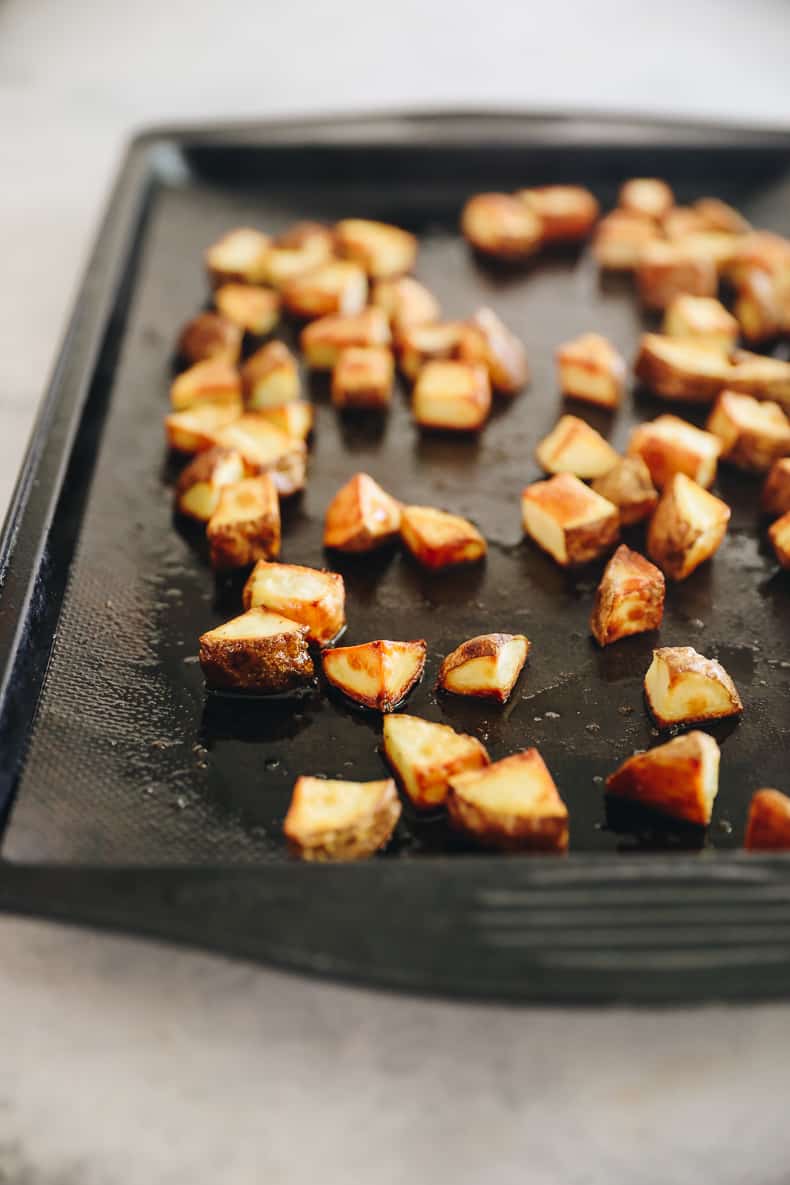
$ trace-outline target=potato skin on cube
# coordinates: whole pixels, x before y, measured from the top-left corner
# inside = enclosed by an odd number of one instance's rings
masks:
[[[659,239],[661,234],[660,230],[654,221],[646,217],[621,210],[615,210],[603,217],[597,225],[593,241],[593,253],[597,262],[603,270],[632,271],[637,267],[643,251],[647,245]]]
[[[401,813],[401,808],[394,781],[390,779],[361,783],[302,776],[296,781],[283,830],[291,852],[305,861],[349,861],[367,858],[389,842]]]
[[[259,606],[289,618],[307,627],[309,641],[321,645],[327,645],[340,634],[345,625],[345,588],[343,578],[339,573],[297,565],[261,561],[256,564],[243,589],[242,598],[245,609]]]
[[[685,241],[676,242],[662,241],[647,244],[641,254],[637,268],[637,282],[640,298],[645,307],[657,310],[665,310],[677,296],[684,294],[701,297],[715,297],[718,286],[718,276],[716,267],[712,259],[689,248]]]
[[[664,414],[651,421],[639,425],[633,430],[628,447],[628,456],[640,456],[649,470],[653,482],[659,489],[663,488],[675,473],[683,473],[705,488],[709,487],[715,479],[718,459],[721,449],[721,443],[718,437],[711,432],[702,430],[674,415]]]
[[[215,287],[231,282],[258,284],[266,282],[266,268],[270,247],[269,236],[254,228],[238,227],[227,232],[205,251],[205,263],[210,282]]]
[[[202,403],[224,403],[236,407],[241,399],[241,383],[238,372],[234,366],[225,360],[211,358],[193,365],[176,377],[171,385],[170,392],[171,405],[174,411],[183,411]]]
[[[770,401],[759,401],[751,396],[725,390],[720,394],[705,427],[721,441],[722,458],[743,469],[758,472],[766,472],[775,461],[790,454],[790,421],[777,403]]]
[[[223,487],[241,480],[244,476],[244,466],[242,456],[234,450],[215,448],[199,453],[180,474],[176,487],[176,507],[180,514],[205,522],[209,520],[218,505]]]
[[[652,333],[643,334],[635,366],[635,376],[647,387],[656,394],[668,399],[700,403],[711,403],[724,387],[733,385],[734,370],[729,360],[717,352],[697,343]]]
[[[403,543],[418,562],[427,568],[436,569],[459,564],[476,562],[486,556],[487,544],[480,532],[466,519],[435,508],[409,505],[402,508],[400,532]]]
[[[213,442],[223,447],[233,448],[242,454],[248,474],[252,476],[264,472],[269,472],[280,496],[289,496],[304,488],[306,475],[306,446],[304,442],[288,435],[277,428],[260,412],[249,412],[216,430],[213,436]]]
[[[210,547],[210,563],[215,570],[227,570],[252,566],[260,559],[274,559],[279,555],[281,535],[279,500],[275,484],[270,476],[265,473],[259,476],[246,478],[221,490],[217,506],[207,525],[207,537]]]
[[[621,544],[610,559],[598,587],[590,622],[591,633],[600,646],[604,647],[627,636],[659,629],[663,618],[665,591],[665,580],[661,571],[641,555]]]
[[[626,798],[658,812],[696,825],[705,826],[710,822],[713,803],[717,794],[720,753],[716,740],[702,731],[691,731],[645,752],[634,754],[606,779],[606,788],[608,795]]]
[[[256,335],[265,335],[272,331],[278,322],[280,314],[280,295],[272,290],[246,284],[228,283],[216,289],[214,295],[215,304],[219,313],[243,331]]]
[[[580,418],[569,414],[562,416],[550,433],[537,446],[535,455],[541,467],[550,474],[570,473],[581,479],[586,478],[590,479],[602,476],[613,468],[620,458],[617,453],[601,434]]]
[[[447,804],[450,820],[458,828],[484,845],[502,849],[549,852],[564,852],[568,845],[568,811],[538,750],[532,747],[477,770],[455,775],[451,778]]]
[[[535,212],[524,202],[511,195],[499,193],[481,193],[470,198],[464,207],[461,217],[461,230],[468,243],[481,254],[505,260],[519,261],[532,255],[542,241],[542,222]]]
[[[345,349],[339,354],[332,373],[331,395],[333,405],[340,409],[385,409],[390,405],[394,378],[394,360],[391,351],[383,346],[352,346]]]
[[[457,732],[448,726],[401,713],[387,714],[383,719],[384,756],[396,774],[401,785],[415,807],[427,810],[442,805],[446,799],[450,778],[464,771],[479,768],[489,763],[489,756],[483,745],[474,737]]]
[[[491,386],[502,395],[516,395],[529,381],[529,368],[525,347],[490,308],[481,308],[471,317],[467,329],[462,335],[458,351],[459,360],[466,362],[483,365],[487,370]]]
[[[418,246],[416,237],[408,231],[394,225],[371,220],[352,218],[339,221],[335,227],[336,244],[340,254],[358,263],[372,279],[397,277],[411,271],[415,264]]]
[[[790,510],[790,456],[774,462],[763,485],[761,500],[761,508],[765,514],[779,516]]]
[[[516,194],[540,219],[542,228],[541,236],[544,243],[573,243],[585,239],[594,227],[600,212],[599,202],[588,189],[573,185],[548,185],[519,190]]]
[[[264,345],[249,357],[241,367],[241,379],[245,401],[250,410],[257,410],[286,403],[298,399],[300,394],[300,381],[297,361],[284,342],[272,341]]]
[[[331,315],[355,316],[362,312],[366,304],[368,293],[368,283],[364,270],[351,260],[330,260],[302,274],[297,274],[282,284],[283,307],[293,316],[308,320]]]
[[[777,851],[790,850],[790,798],[785,794],[773,788],[764,788],[756,791],[753,796],[749,808],[744,846],[747,851]]]
[[[483,366],[459,361],[434,360],[426,363],[419,373],[413,392],[413,417],[422,428],[449,431],[477,431],[483,426],[489,415],[491,406],[491,390],[487,371]]]
[[[678,724],[691,724],[738,715],[744,710],[736,687],[728,673],[717,661],[704,657],[691,647],[676,647],[665,647],[654,650],[653,659],[644,679],[644,691],[649,710],[658,727],[665,728]]]
[[[499,633],[476,636],[467,640],[444,658],[438,675],[437,686],[443,690],[451,693],[492,699],[502,704],[507,702],[524,665],[530,648],[530,642],[525,636]]]
[[[620,404],[624,392],[626,372],[626,362],[605,337],[595,333],[586,333],[558,347],[556,357],[560,389],[564,396],[594,405],[612,409]]]
[[[782,286],[775,276],[759,268],[755,268],[744,272],[739,281],[734,307],[734,311],[742,335],[748,342],[757,344],[771,341],[782,331],[785,319],[785,310],[782,298]]]
[[[338,647],[323,651],[323,670],[328,682],[341,691],[349,698],[365,707],[386,713],[394,710],[408,695],[422,677],[427,651],[425,638],[406,642],[378,640],[354,646]]]
[[[331,370],[336,364],[342,352],[352,347],[389,346],[391,336],[387,317],[380,308],[367,308],[355,315],[332,314],[313,321],[302,330],[300,343],[306,363],[312,368]]]
[[[371,303],[383,310],[389,319],[393,337],[397,342],[404,332],[415,326],[438,321],[440,314],[439,302],[427,288],[412,276],[401,276],[393,279],[383,279],[376,282],[371,295]]]
[[[587,563],[613,548],[619,537],[619,516],[616,506],[597,494],[573,475],[564,473],[526,487],[522,493],[522,519],[525,532],[562,567],[570,567]]]
[[[702,563],[711,558],[723,540],[731,514],[729,506],[683,474],[676,473],[665,488],[648,529],[647,538],[647,554],[672,580],[683,581]]]
[[[238,419],[242,413],[241,401],[223,403],[201,403],[185,410],[171,413],[165,417],[165,429],[168,446],[173,450],[188,455],[212,448],[217,443],[216,436],[217,431]]]
[[[265,692],[280,692],[292,689],[313,677],[314,669],[305,638],[306,630],[293,621],[258,608],[253,608],[219,627],[203,634],[200,639],[199,661],[208,687],[217,690],[235,690]]]
[[[771,525],[768,532],[769,538],[777,560],[783,569],[790,569],[790,510],[784,514]]]
[[[320,223],[309,221],[302,221],[296,223],[274,239],[269,250],[265,267],[265,282],[280,290],[293,278],[304,275],[329,262],[334,254],[334,236],[332,230]]]
[[[621,186],[618,196],[618,206],[622,210],[660,222],[669,212],[675,204],[674,193],[665,181],[655,178],[631,178]]]
[[[384,491],[367,473],[355,474],[337,493],[326,511],[323,546],[330,549],[354,553],[366,552],[391,542],[399,535],[401,519],[401,504]]]
[[[649,469],[640,456],[621,458],[615,466],[605,474],[592,482],[592,490],[614,504],[618,510],[621,526],[630,526],[642,521],[653,513],[658,501],[658,493],[653,484]]]
[[[217,312],[203,312],[184,325],[179,338],[177,348],[178,356],[188,363],[193,364],[211,359],[221,360],[233,364],[238,361],[242,342],[242,330],[226,317]]]
[[[402,371],[412,381],[416,380],[423,366],[433,360],[459,358],[461,345],[468,328],[467,324],[460,321],[413,325],[402,331],[398,338],[399,364]]]

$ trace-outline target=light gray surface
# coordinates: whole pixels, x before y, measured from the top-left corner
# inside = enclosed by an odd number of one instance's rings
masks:
[[[5,1185],[219,1185],[437,1182],[572,1185],[715,1182],[719,1185],[771,1185],[787,1180],[790,1134],[784,1119],[790,1072],[784,1050],[790,1031],[790,1011],[784,1007],[656,1013],[514,1010],[418,1001],[329,986],[147,943],[8,919],[0,920],[0,1184]],[[123,137],[146,122],[409,105],[489,104],[609,108],[788,123],[788,12],[783,0],[757,2],[512,4],[402,0],[391,11],[370,3],[236,3],[0,0],[0,502],[5,504]]]

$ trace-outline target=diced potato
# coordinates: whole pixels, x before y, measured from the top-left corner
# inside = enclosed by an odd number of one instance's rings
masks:
[[[443,690],[460,695],[468,695],[493,699],[502,704],[508,700],[526,660],[531,644],[525,636],[496,633],[474,637],[462,643],[443,660],[438,677],[438,684]]]
[[[455,775],[451,778],[447,804],[449,816],[454,825],[487,846],[508,849],[532,850],[546,852],[564,852],[568,845],[568,811],[546,766],[537,749],[531,748],[512,755],[483,768]]]
[[[775,789],[765,788],[755,792],[750,803],[744,845],[747,850],[758,851],[778,851],[790,849],[790,797]]]
[[[477,529],[466,519],[431,507],[411,505],[402,508],[400,531],[402,540],[407,549],[421,565],[433,569],[478,561],[485,556],[487,549],[486,541]]]
[[[737,286],[743,277],[755,269],[761,270],[778,277],[787,274],[790,269],[790,240],[770,231],[755,231],[740,238],[737,242],[737,250],[727,269],[727,273]]]
[[[521,342],[490,308],[480,308],[469,321],[469,331],[463,334],[459,347],[459,357],[462,361],[483,365],[487,370],[491,386],[502,394],[513,395],[525,386],[529,378],[529,370],[526,352]]]
[[[661,223],[664,233],[668,239],[673,240],[683,239],[692,233],[713,229],[707,223],[704,217],[695,207],[683,206],[673,206],[663,218]]]
[[[658,629],[662,623],[665,597],[665,580],[660,570],[638,553],[623,545],[619,546],[607,565],[597,590],[590,623],[591,632],[601,647],[614,643],[624,637]]]
[[[737,321],[716,298],[681,294],[673,298],[667,307],[664,317],[662,329],[664,334],[670,337],[688,340],[694,344],[711,348],[726,354],[734,348],[737,342],[739,327]]]
[[[663,488],[675,473],[684,473],[706,489],[715,480],[718,457],[721,451],[721,443],[718,437],[711,432],[702,430],[674,415],[664,414],[651,421],[640,424],[633,430],[628,447],[628,455],[641,457],[647,466],[653,482],[659,489]]]
[[[241,227],[230,230],[205,251],[205,263],[212,286],[235,282],[250,284],[264,283],[266,279],[266,267],[270,246],[269,236],[253,228]]]
[[[647,541],[647,553],[662,569],[666,575],[677,581],[684,580],[702,563],[711,558],[723,540],[731,514],[729,506],[682,473],[676,473],[667,484],[648,528]]]
[[[739,238],[729,233],[704,229],[693,231],[674,241],[676,246],[690,255],[705,261],[707,265],[715,270],[717,276],[727,274],[738,252]]]
[[[334,366],[331,386],[332,402],[335,407],[343,409],[383,409],[390,406],[394,376],[394,360],[391,351],[386,346],[351,346],[341,351]]]
[[[345,626],[345,588],[342,576],[337,573],[296,565],[261,561],[256,564],[243,590],[243,603],[245,608],[259,606],[283,615],[307,627],[309,641],[321,645],[327,645],[339,635]]]
[[[199,658],[207,686],[212,689],[275,692],[286,691],[309,680],[315,672],[306,642],[304,627],[282,616],[256,607],[200,636]]]
[[[606,338],[595,333],[586,333],[559,347],[555,353],[560,387],[564,396],[607,408],[614,408],[619,405],[624,391],[626,371],[626,362]]]
[[[417,379],[420,370],[428,361],[455,358],[460,354],[461,343],[469,327],[462,322],[445,322],[433,324],[421,324],[407,328],[401,335],[398,342],[400,366],[405,375],[413,381]]]
[[[644,680],[644,690],[648,707],[659,728],[666,728],[676,724],[691,724],[738,715],[744,710],[741,699],[731,678],[718,661],[706,658],[689,646],[656,648]]]
[[[339,221],[335,227],[336,242],[340,254],[358,263],[370,277],[376,279],[397,277],[411,271],[417,256],[417,240],[413,234],[393,225],[365,219],[352,218]]]
[[[463,209],[461,217],[461,231],[471,246],[480,253],[502,259],[516,261],[531,255],[540,245],[542,237],[542,222],[535,212],[524,202],[510,195],[498,193],[481,193],[469,199]]]
[[[608,795],[626,798],[666,815],[703,826],[710,822],[712,808],[718,789],[720,753],[717,743],[711,736],[700,731],[692,731],[645,752],[635,754],[629,758],[606,781]]]
[[[178,355],[191,364],[213,359],[224,361],[232,365],[238,361],[241,349],[242,331],[234,322],[216,312],[204,312],[195,317],[184,326],[179,337],[177,348]]]
[[[233,450],[213,448],[199,454],[181,473],[176,488],[176,505],[179,513],[207,523],[217,507],[223,487],[241,480],[244,475],[244,465],[240,454]]]
[[[775,275],[758,268],[744,270],[739,280],[734,310],[743,337],[749,342],[758,344],[770,341],[780,333],[784,324],[784,310],[780,286]]]
[[[293,854],[307,861],[351,861],[369,857],[389,842],[401,813],[401,807],[394,781],[390,779],[362,783],[301,776],[296,782],[284,824],[284,833]]]
[[[297,362],[288,347],[281,341],[272,341],[265,344],[248,358],[241,368],[241,377],[245,400],[251,411],[281,405],[300,397],[300,380]]]
[[[222,489],[218,504],[208,523],[207,536],[210,547],[210,562],[215,571],[249,567],[261,560],[276,559],[280,552],[281,526],[278,494],[272,478],[265,473],[258,476],[246,478]]]
[[[352,347],[389,346],[391,338],[387,317],[380,308],[367,308],[356,315],[328,315],[313,321],[301,331],[300,343],[306,363],[312,368],[330,370],[335,366],[342,351]]]
[[[440,306],[433,294],[422,284],[412,276],[401,276],[396,278],[379,280],[374,286],[371,299],[372,305],[381,308],[389,319],[393,337],[397,341],[404,332],[415,326],[436,322],[440,315]]]
[[[324,547],[347,552],[365,552],[390,542],[399,535],[401,518],[401,504],[389,495],[366,473],[357,473],[336,494],[326,512],[324,535]]]
[[[491,406],[491,390],[487,370],[481,365],[457,361],[435,360],[426,363],[420,371],[414,388],[412,409],[415,420],[422,428],[464,431],[474,431],[480,429],[488,418]]]
[[[177,376],[170,388],[171,405],[175,411],[183,411],[201,403],[226,403],[235,407],[239,405],[241,398],[241,381],[237,370],[233,365],[221,359],[209,359],[195,364]]]
[[[662,233],[654,220],[641,215],[622,210],[615,210],[600,220],[596,228],[593,243],[593,252],[596,260],[601,268],[612,270],[632,270],[636,268],[643,252],[647,245],[660,239]]]
[[[787,511],[769,527],[768,535],[778,561],[782,568],[790,568],[790,511]]]
[[[213,443],[228,448],[236,449],[243,457],[249,475],[269,472],[280,495],[289,496],[304,488],[306,476],[306,447],[304,441],[288,436],[273,425],[261,413],[249,412],[213,432]]]
[[[761,501],[761,506],[766,515],[779,516],[790,510],[790,456],[774,462],[763,486]]]
[[[786,360],[753,353],[743,350],[736,350],[732,356],[732,366],[725,385],[730,389],[743,393],[750,394],[760,399],[774,400],[790,410],[790,362]]]
[[[547,481],[536,482],[525,488],[522,494],[522,518],[525,532],[561,566],[568,567],[587,563],[610,550],[617,542],[619,535],[619,516],[616,506],[592,490],[572,474],[558,474]]]
[[[276,406],[262,408],[259,414],[281,431],[294,438],[306,440],[312,432],[314,420],[314,409],[312,404],[305,400],[297,400]]]
[[[717,198],[708,197],[699,199],[695,202],[693,208],[704,229],[735,235],[744,235],[751,229],[750,225],[743,215],[732,206]]]
[[[779,404],[770,401],[760,402],[751,396],[725,390],[720,395],[707,422],[707,430],[720,438],[722,450],[721,457],[742,468],[762,472],[768,471],[775,460],[790,454],[790,422]]]
[[[599,202],[589,190],[576,185],[546,185],[517,191],[516,196],[525,203],[539,218],[542,226],[542,238],[544,242],[577,242],[587,237],[593,228],[599,216]]]
[[[724,387],[732,384],[733,368],[728,359],[703,345],[648,332],[642,336],[635,366],[636,377],[656,394],[672,400],[705,403],[712,402]]]
[[[328,227],[316,222],[303,221],[295,224],[271,243],[265,266],[265,281],[280,291],[292,279],[312,271],[331,260],[334,252],[334,235]]]
[[[718,282],[716,267],[708,257],[686,247],[687,240],[675,241],[658,241],[647,244],[641,254],[637,270],[637,283],[642,303],[648,308],[663,310],[679,295],[686,294],[701,297],[712,297],[716,295]]]
[[[246,284],[227,283],[215,290],[214,299],[219,313],[242,330],[255,335],[264,335],[270,333],[277,323],[280,315],[280,296],[274,290]]]
[[[364,270],[351,260],[331,260],[302,274],[296,274],[282,284],[282,298],[285,309],[294,316],[306,319],[313,319],[331,315],[354,316],[362,311],[367,301],[368,283]]]
[[[412,641],[377,640],[359,645],[325,650],[322,655],[324,673],[329,683],[340,690],[349,698],[366,707],[386,713],[394,710],[408,695],[420,679],[424,669],[427,647],[423,639]]]
[[[211,448],[216,442],[216,432],[240,417],[242,413],[242,407],[240,399],[237,403],[200,403],[186,410],[172,413],[165,417],[165,426],[167,442],[171,449],[186,454],[192,454]]]
[[[550,474],[570,473],[579,478],[595,478],[603,475],[613,468],[619,459],[618,454],[600,434],[583,420],[573,415],[563,415],[549,435],[540,442],[536,450],[536,458],[543,469]]]
[[[618,511],[621,526],[629,526],[642,521],[653,513],[658,501],[658,494],[654,486],[648,469],[640,456],[622,458],[610,471],[592,482],[592,490],[615,505]]]
[[[413,804],[420,808],[432,808],[445,803],[450,779],[465,771],[481,768],[489,763],[487,751],[475,737],[455,732],[451,727],[404,714],[387,714],[383,720],[384,756],[395,772],[404,790]]]
[[[627,212],[649,218],[659,222],[668,214],[675,202],[674,195],[668,184],[662,180],[651,178],[633,178],[624,183],[619,191],[618,200],[619,207]]]

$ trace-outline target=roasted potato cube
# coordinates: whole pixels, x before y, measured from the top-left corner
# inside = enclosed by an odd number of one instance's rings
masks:
[[[702,430],[674,415],[664,414],[651,421],[638,425],[632,432],[628,448],[629,456],[640,456],[647,466],[653,482],[659,489],[663,488],[675,473],[684,473],[705,488],[711,487],[716,475],[717,461],[722,448],[718,437],[711,432]]]
[[[202,635],[200,639],[199,661],[208,687],[214,689],[271,692],[285,691],[305,682],[313,676],[314,669],[307,645],[304,627],[284,617],[260,608],[253,608],[241,615]]]
[[[564,852],[568,845],[568,811],[546,766],[537,749],[531,748],[512,755],[478,770],[452,775],[447,801],[449,817],[453,824],[485,845],[498,848],[558,852]]]
[[[707,266],[714,269],[717,276],[727,274],[737,254],[739,239],[731,234],[710,230],[697,230],[687,234],[681,239],[675,241],[675,245],[689,255],[705,261]]]
[[[642,336],[635,366],[636,377],[653,392],[668,399],[704,403],[712,402],[723,388],[731,384],[733,369],[728,359],[703,345],[648,332]]]
[[[172,413],[165,417],[165,426],[167,441],[170,448],[181,453],[192,454],[211,448],[216,442],[215,435],[218,430],[239,418],[243,412],[240,400],[236,403],[200,403],[186,410]]]
[[[383,409],[390,406],[394,376],[394,360],[391,351],[384,346],[352,346],[341,351],[334,366],[332,377],[331,391],[333,406],[342,409]]]
[[[644,691],[648,707],[658,727],[665,728],[678,724],[691,724],[738,715],[744,709],[734,682],[718,661],[706,658],[689,646],[656,648],[644,680]]]
[[[294,316],[306,319],[313,319],[331,315],[354,316],[362,312],[367,300],[368,284],[364,270],[357,264],[348,260],[331,260],[307,272],[293,276],[282,285],[282,298],[285,309]]]
[[[241,398],[241,383],[238,372],[234,366],[223,360],[209,359],[195,364],[177,376],[170,388],[171,405],[175,411],[183,411],[201,403],[226,403],[235,407],[239,405]]]
[[[371,299],[373,305],[382,309],[389,319],[393,337],[398,340],[403,333],[412,327],[437,321],[440,315],[440,306],[433,294],[422,284],[411,276],[401,276],[396,278],[379,280],[374,286]]]
[[[259,414],[281,431],[294,438],[305,440],[309,437],[313,429],[314,417],[313,405],[305,400],[297,400],[277,406],[266,407],[261,410]]]
[[[761,501],[761,506],[766,515],[779,516],[790,510],[790,456],[775,461],[771,468],[763,486]]]
[[[306,363],[312,368],[331,370],[336,364],[341,353],[350,347],[388,346],[391,338],[388,322],[383,310],[376,308],[367,308],[355,315],[328,315],[312,322],[304,328],[300,336],[300,343]]]
[[[397,277],[412,270],[417,256],[417,240],[413,234],[394,225],[365,219],[351,218],[342,220],[335,225],[335,233],[338,250],[341,255],[358,263],[370,278],[377,279]]]
[[[431,507],[412,505],[402,508],[400,531],[402,540],[407,549],[422,566],[432,569],[437,569],[458,564],[476,562],[485,556],[487,549],[486,541],[476,528],[466,519]]]
[[[212,359],[224,361],[232,365],[238,361],[241,349],[242,331],[234,322],[217,312],[203,312],[184,325],[178,340],[177,351],[179,357],[192,364]]]
[[[394,710],[408,695],[421,678],[424,668],[427,649],[426,643],[423,639],[412,641],[377,640],[358,645],[325,650],[322,655],[324,673],[329,683],[341,691],[350,699],[366,707],[386,713]]]
[[[787,511],[769,527],[768,535],[778,561],[782,568],[790,568],[790,511]]]
[[[735,235],[743,235],[751,229],[749,223],[735,208],[721,200],[716,198],[707,197],[699,199],[695,202],[693,208],[704,229]]]
[[[438,686],[447,692],[493,699],[502,704],[508,700],[526,660],[530,647],[530,642],[525,636],[496,633],[474,637],[462,643],[443,660],[438,677]]]
[[[782,291],[775,275],[758,268],[744,271],[739,280],[734,312],[742,334],[747,341],[754,343],[768,342],[777,336],[784,326],[785,312],[782,297]]]
[[[664,233],[668,239],[673,240],[683,239],[690,234],[716,228],[711,228],[706,222],[705,218],[696,208],[687,206],[673,206],[662,219],[661,224]]]
[[[546,481],[537,482],[525,488],[522,494],[522,518],[525,532],[561,566],[568,567],[586,563],[605,553],[615,545],[619,536],[619,517],[616,507],[591,489],[573,475],[566,473],[557,475]]]
[[[580,478],[595,478],[603,475],[613,468],[619,459],[618,454],[600,434],[583,420],[575,416],[567,414],[562,416],[550,434],[539,443],[536,450],[536,458],[543,469],[550,474],[570,473]]]
[[[626,798],[665,815],[703,826],[710,822],[713,803],[717,793],[720,755],[719,747],[712,737],[700,731],[692,731],[652,749],[632,756],[607,778],[606,786],[608,795]]]
[[[208,523],[207,536],[210,547],[210,563],[215,570],[228,570],[252,566],[260,560],[276,559],[280,552],[281,529],[279,499],[275,485],[270,475],[265,473],[258,476],[246,478],[224,488],[221,492],[218,504]]]
[[[388,843],[402,812],[394,781],[390,779],[362,783],[303,776],[296,781],[283,829],[292,853],[307,861],[349,861],[368,858]]]
[[[542,238],[544,242],[577,242],[587,237],[597,221],[600,209],[598,201],[588,189],[574,185],[549,185],[516,191],[516,196],[525,203],[539,218],[542,226]]]
[[[245,284],[227,283],[216,289],[214,296],[216,308],[221,315],[241,329],[254,335],[265,335],[272,331],[280,317],[280,296],[275,290]]]
[[[483,426],[491,410],[491,389],[487,370],[482,365],[450,360],[435,360],[426,363],[420,371],[414,388],[412,409],[415,421],[423,428],[460,431],[476,431]]]
[[[735,253],[728,266],[727,273],[736,285],[747,275],[755,269],[764,271],[777,277],[786,276],[790,270],[790,240],[770,231],[757,231],[744,235],[737,240]]]
[[[345,588],[342,576],[338,573],[296,565],[261,561],[256,564],[243,590],[243,603],[245,608],[260,606],[294,620],[307,627],[308,640],[319,645],[327,645],[339,635],[345,626]]]
[[[543,229],[541,220],[531,208],[517,197],[499,193],[481,193],[469,199],[463,209],[461,217],[461,230],[468,243],[478,252],[492,257],[516,261],[531,255],[541,243]]]
[[[743,350],[736,350],[731,357],[732,365],[725,386],[741,393],[751,394],[760,399],[773,400],[790,409],[790,361],[762,355]]]
[[[661,238],[661,231],[655,221],[647,217],[622,210],[615,210],[601,219],[596,228],[593,243],[593,252],[596,260],[601,268],[612,270],[632,270],[636,268],[647,245]]]
[[[758,851],[783,850],[790,850],[790,798],[776,789],[765,788],[754,792],[749,808],[744,846],[748,850]]]
[[[400,366],[405,375],[412,381],[416,380],[421,369],[428,361],[455,358],[459,356],[462,341],[469,328],[462,322],[445,322],[443,323],[417,325],[407,328],[400,336],[398,341]]]
[[[652,219],[659,222],[668,214],[675,202],[674,195],[668,184],[662,180],[651,178],[634,178],[625,182],[621,187],[618,197],[619,208],[633,214]]]
[[[489,763],[489,757],[483,745],[475,737],[455,732],[451,727],[404,714],[387,714],[383,720],[384,755],[412,803],[419,808],[431,808],[443,804],[446,798],[450,779],[465,771],[481,768]]]
[[[249,408],[253,410],[282,405],[290,401],[298,399],[300,394],[300,380],[297,362],[288,347],[281,341],[272,341],[265,344],[248,358],[241,368],[241,378],[245,400]]]
[[[717,290],[717,271],[712,261],[703,254],[686,248],[686,239],[678,242],[660,241],[647,244],[642,251],[637,268],[637,283],[642,303],[649,308],[663,310],[679,295],[686,294],[702,297],[715,297]]]
[[[595,333],[587,333],[557,348],[556,355],[560,388],[565,396],[606,408],[616,408],[621,401],[625,384],[626,362],[607,339]]]
[[[602,647],[613,643],[624,637],[658,629],[662,623],[665,597],[665,581],[662,572],[638,553],[621,544],[608,562],[597,590],[590,625],[592,635]]]
[[[269,472],[280,495],[289,496],[304,488],[306,476],[306,447],[304,441],[286,435],[266,419],[262,413],[248,412],[213,433],[213,442],[222,447],[235,449],[242,455],[249,475]]]
[[[665,488],[648,529],[647,550],[649,555],[662,569],[666,575],[677,581],[684,580],[702,563],[711,558],[723,540],[731,514],[729,506],[682,473],[675,473]]]
[[[490,308],[482,308],[470,319],[469,330],[462,335],[458,353],[462,361],[483,365],[487,370],[491,386],[502,394],[513,395],[525,386],[529,378],[529,368],[525,349],[520,341]]]
[[[641,457],[624,457],[606,474],[592,482],[592,487],[595,492],[615,505],[618,511],[621,526],[629,526],[642,521],[653,513],[658,501],[658,494],[654,486],[648,469]]]
[[[790,422],[780,406],[771,401],[761,402],[751,396],[725,390],[720,395],[707,422],[707,430],[718,437],[721,443],[721,457],[742,468],[762,472],[769,470],[775,460],[790,454]]]
[[[334,235],[329,228],[319,223],[305,221],[297,223],[275,239],[270,247],[265,266],[265,281],[280,291],[290,279],[312,271],[331,260],[334,252]]]
[[[176,507],[181,514],[207,523],[218,505],[223,488],[244,478],[244,464],[241,455],[233,450],[213,448],[199,454],[181,473],[176,488]]]
[[[265,282],[267,260],[270,248],[269,236],[253,228],[242,227],[230,230],[205,251],[205,265],[213,287],[228,283],[260,284]]]
[[[716,298],[681,294],[674,297],[667,307],[663,322],[663,333],[670,337],[683,339],[700,346],[706,346],[727,354],[736,346],[738,335],[738,322]]]
[[[390,542],[398,536],[400,530],[401,514],[401,504],[389,495],[366,473],[357,473],[336,494],[326,512],[324,535],[324,547],[347,552],[366,552]]]

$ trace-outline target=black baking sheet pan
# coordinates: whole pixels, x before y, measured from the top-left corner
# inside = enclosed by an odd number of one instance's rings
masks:
[[[558,181],[586,184],[610,207],[622,180],[636,174],[665,176],[682,202],[710,194],[732,201],[756,224],[790,234],[790,137],[775,132],[569,117],[473,114],[395,117],[153,132],[135,140],[118,181],[20,479],[3,540],[0,638],[3,836],[0,905],[11,910],[150,933],[297,968],[419,990],[549,1001],[741,998],[784,994],[790,986],[790,863],[739,853],[749,797],[762,784],[790,788],[790,577],[780,574],[763,541],[756,481],[722,468],[716,489],[733,506],[732,526],[716,559],[670,590],[661,644],[688,644],[725,663],[747,707],[742,720],[711,729],[722,746],[722,785],[707,831],[663,823],[631,811],[607,812],[602,781],[631,751],[657,743],[640,688],[657,636],[636,636],[601,652],[588,636],[588,617],[602,564],[565,574],[520,534],[519,493],[539,475],[533,449],[563,410],[554,374],[554,347],[586,329],[606,334],[630,358],[646,325],[627,278],[599,274],[588,249],[546,251],[524,268],[491,267],[474,259],[457,233],[459,209],[470,193]],[[281,828],[292,785],[300,772],[366,779],[383,775],[379,716],[355,710],[317,686],[301,696],[268,700],[206,695],[195,655],[198,633],[239,611],[239,585],[214,582],[200,536],[172,518],[172,484],[177,470],[164,448],[162,427],[177,331],[207,300],[202,250],[227,227],[249,223],[276,232],[301,217],[328,221],[353,214],[397,222],[421,236],[417,271],[453,318],[490,304],[526,343],[534,376],[526,393],[497,407],[479,441],[418,434],[402,386],[386,418],[339,417],[329,404],[325,377],[305,377],[317,415],[307,491],[285,508],[283,559],[323,566],[322,519],[329,498],[349,475],[365,469],[400,499],[446,507],[474,519],[490,543],[485,565],[429,575],[396,551],[334,562],[347,584],[349,643],[385,636],[428,639],[427,674],[406,709],[478,735],[495,758],[537,744],[571,810],[568,858],[491,856],[475,851],[450,832],[441,813],[419,819],[407,806],[389,850],[362,866],[308,867],[287,857]],[[526,633],[534,647],[511,701],[503,708],[437,695],[432,687],[441,657],[469,635],[500,630]],[[634,424],[667,408],[637,389],[614,417],[580,411],[622,449]]]

